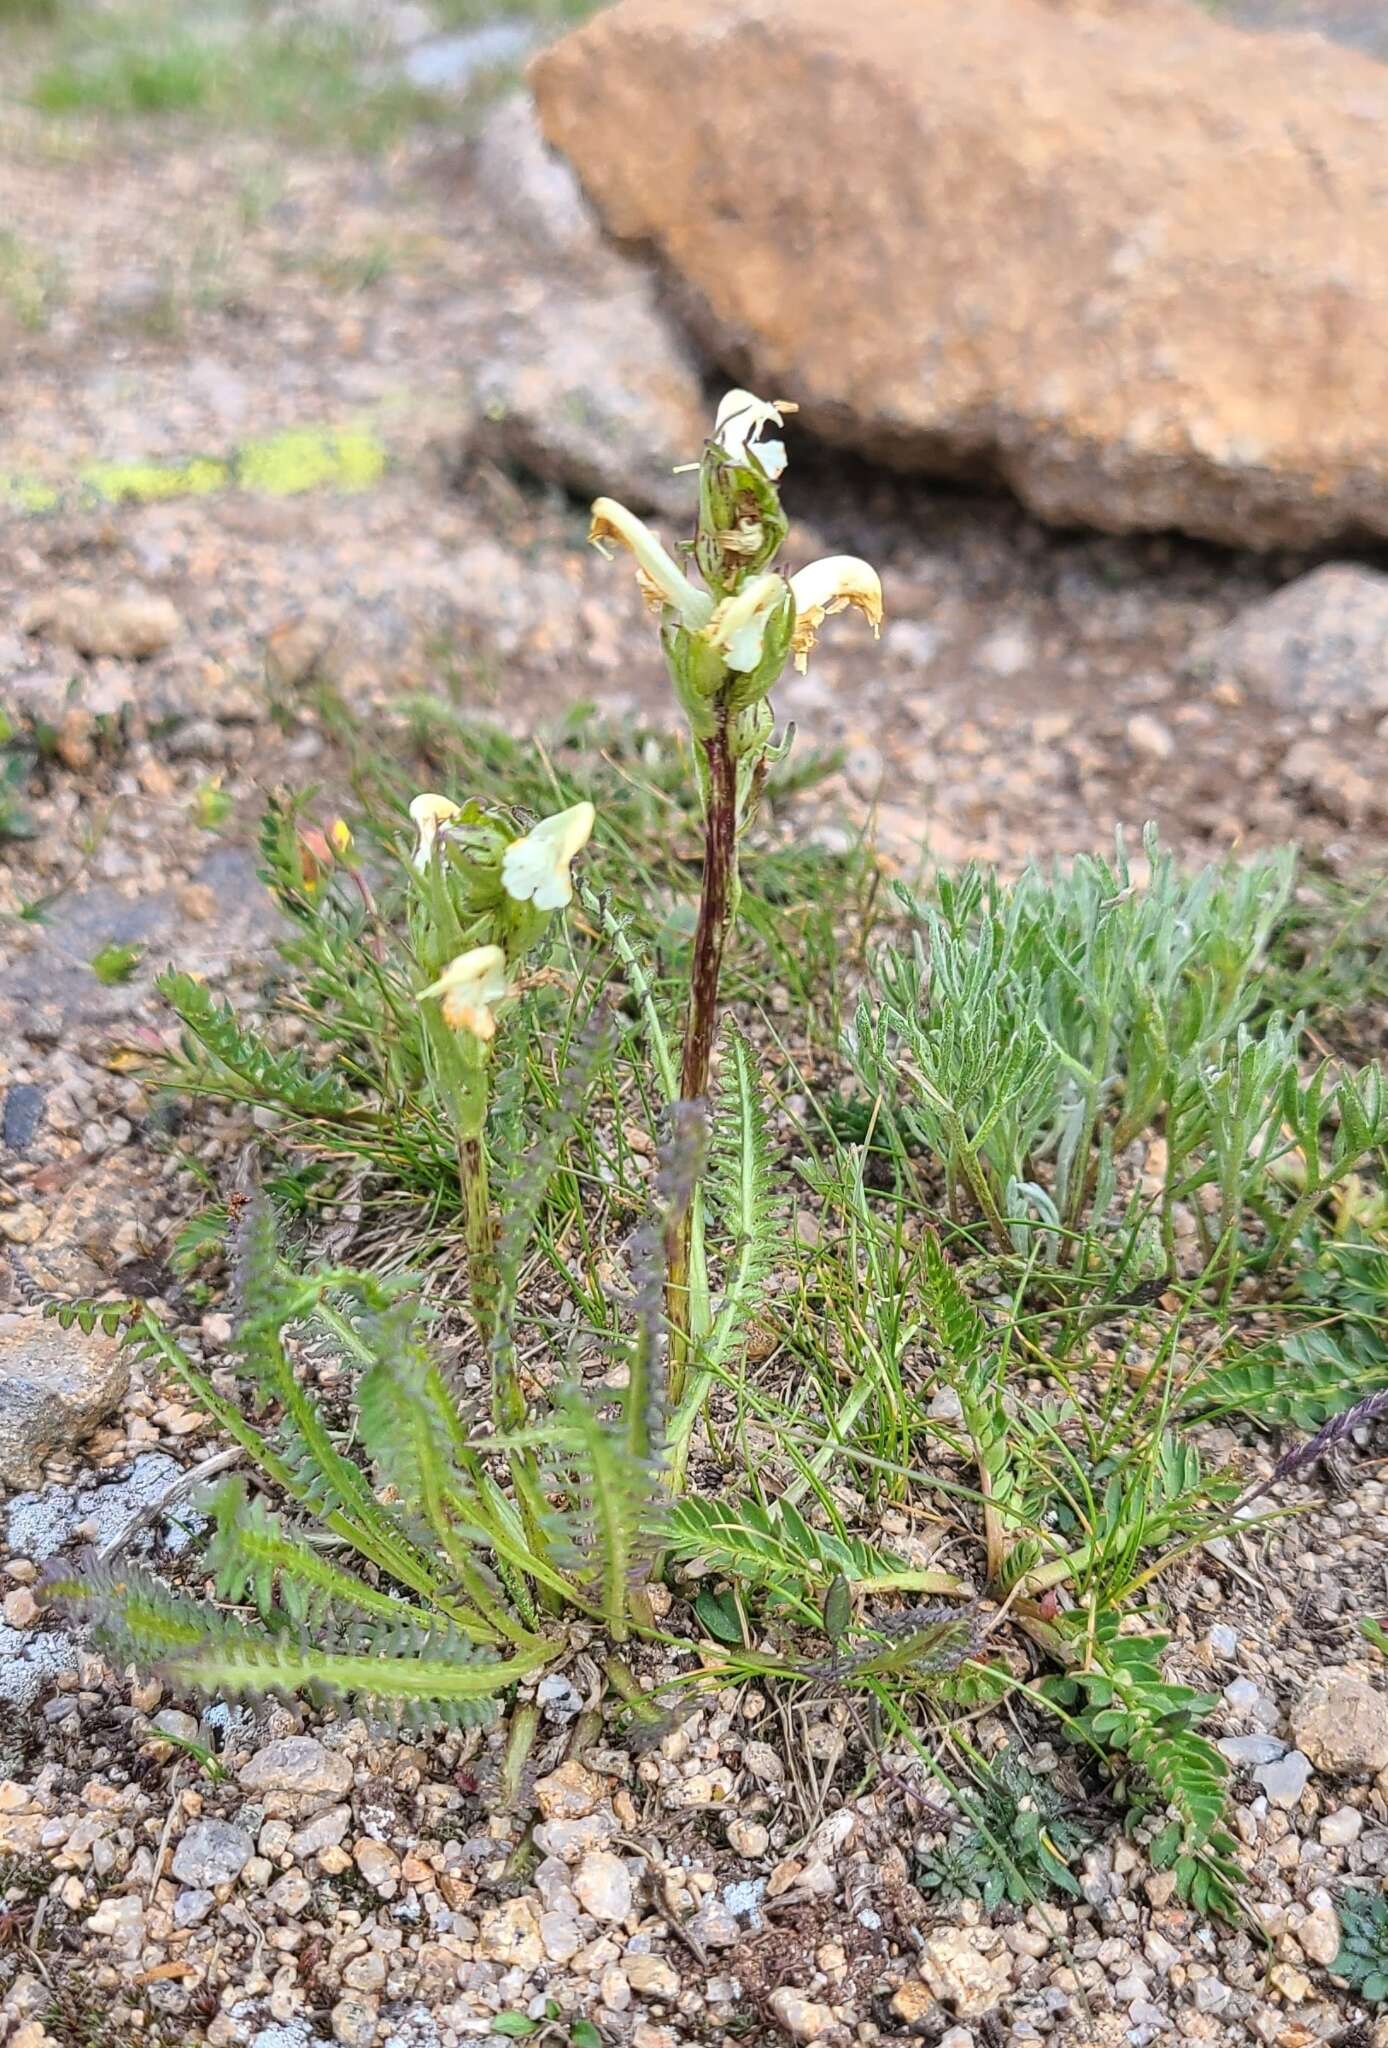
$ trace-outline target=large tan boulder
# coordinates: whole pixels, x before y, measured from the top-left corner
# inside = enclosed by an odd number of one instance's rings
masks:
[[[1309,543],[1388,530],[1388,68],[1312,36],[1246,34],[1179,0],[857,0],[621,0],[537,58],[531,77],[546,137],[567,155],[614,236],[653,247],[685,284],[691,319],[724,364],[769,394],[797,399],[820,434],[905,468],[1001,476],[1044,518],[1117,530],[1174,528],[1241,544]]]

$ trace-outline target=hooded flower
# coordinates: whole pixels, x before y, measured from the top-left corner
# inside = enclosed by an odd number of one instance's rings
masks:
[[[773,482],[780,478],[787,465],[787,454],[783,443],[778,440],[763,442],[760,437],[768,426],[782,427],[784,413],[797,409],[787,401],[768,402],[745,390],[734,389],[724,396],[717,409],[713,439],[731,463],[746,464],[749,458],[757,463],[766,477]]]
[[[690,582],[650,528],[615,500],[601,497],[593,503],[589,541],[606,553],[605,543],[613,540],[628,548],[637,561],[637,579],[648,602],[658,611],[668,605],[677,610],[686,626],[696,631],[706,623],[712,609],[712,599]]]
[[[774,573],[750,578],[739,592],[720,603],[703,631],[703,637],[719,650],[727,667],[739,673],[748,673],[757,668],[762,658],[765,630],[772,616],[783,600],[787,586],[784,578]]]
[[[875,638],[880,632],[883,616],[883,601],[879,576],[867,563],[853,556],[832,556],[811,564],[791,577],[790,584],[797,608],[792,643],[796,669],[804,672],[819,629],[825,617],[851,605],[861,610],[872,626]]]
[[[455,957],[436,981],[420,992],[420,999],[439,997],[445,1023],[454,1031],[466,1031],[485,1044],[495,1036],[494,1008],[509,994],[505,955],[498,945],[482,945]]]
[[[409,805],[409,814],[416,828],[416,844],[412,862],[418,872],[423,873],[428,869],[439,830],[460,815],[459,807],[444,796],[433,793],[422,793],[414,798]]]
[[[537,910],[552,911],[565,907],[572,899],[573,887],[570,869],[572,861],[589,841],[595,820],[594,806],[586,800],[541,821],[525,836],[505,848],[500,871],[504,890],[516,902],[532,902]]]

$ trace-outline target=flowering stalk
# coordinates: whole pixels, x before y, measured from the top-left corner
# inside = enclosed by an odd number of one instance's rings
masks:
[[[728,738],[726,719],[721,717],[714,733],[703,741],[705,771],[705,837],[701,894],[693,949],[689,997],[682,1056],[680,1094],[685,1103],[706,1103],[709,1095],[712,1055],[719,1019],[719,990],[723,961],[735,909],[738,826],[735,765]],[[669,1380],[672,1401],[677,1405],[684,1390],[691,1336],[690,1254],[693,1205],[688,1204],[671,1235],[667,1265],[667,1316],[671,1337]]]
[[[572,899],[571,864],[592,833],[593,805],[583,802],[516,835],[504,820],[475,802],[461,807],[443,796],[426,793],[409,806],[416,834],[412,863],[417,881],[416,951],[432,977],[419,992],[434,1077],[454,1131],[467,1251],[469,1296],[480,1336],[490,1345],[496,1316],[496,1225],[491,1203],[485,1142],[489,1059],[499,1020],[516,996],[519,964],[542,936],[550,917]],[[515,1388],[493,1387],[498,1428],[513,1430],[524,1423],[524,1402]]]
[[[644,524],[610,498],[595,502],[590,538],[601,547],[614,540],[632,551],[642,592],[659,616],[661,644],[674,689],[689,722],[698,769],[705,828],[703,871],[682,1054],[680,1093],[685,1102],[704,1102],[709,1095],[722,970],[739,902],[738,846],[757,806],[769,767],[789,746],[791,734],[774,744],[769,695],[791,657],[802,670],[822,619],[850,604],[861,609],[877,632],[883,615],[880,585],[874,570],[854,557],[830,557],[788,578],[771,567],[788,532],[776,485],[787,463],[783,443],[766,437],[792,408],[737,389],[724,396],[699,466],[699,513],[695,537],[687,549],[706,587],[702,591]],[[697,1200],[687,1207],[670,1248],[666,1309],[670,1338],[669,1387],[672,1403],[679,1407],[694,1350],[708,1320],[707,1283],[692,1254],[700,1241],[701,1213]]]

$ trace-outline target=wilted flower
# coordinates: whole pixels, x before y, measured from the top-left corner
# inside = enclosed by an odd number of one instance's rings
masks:
[[[409,814],[415,826],[417,835],[413,863],[417,871],[422,873],[427,870],[440,829],[460,815],[459,806],[444,796],[433,793],[422,793],[414,798],[409,805]]]
[[[420,992],[420,999],[439,997],[444,1020],[452,1030],[470,1032],[478,1041],[489,1042],[496,1032],[494,1009],[509,993],[505,953],[495,944],[475,947],[453,959],[436,981]]]
[[[882,591],[879,576],[864,560],[850,556],[830,556],[811,564],[792,576],[789,583],[797,606],[792,645],[796,669],[805,672],[808,656],[824,618],[851,605],[861,610],[872,626],[875,638],[880,632],[883,616]]]
[[[335,854],[326,836],[318,827],[300,827],[297,837],[300,871],[305,892],[315,897],[334,865]]]
[[[788,401],[766,401],[745,390],[734,389],[724,396],[717,409],[713,439],[731,463],[745,465],[750,455],[768,479],[776,481],[787,467],[787,452],[781,441],[762,442],[761,437],[767,426],[782,427],[784,414],[798,409]]]
[[[615,500],[603,497],[593,502],[589,541],[606,553],[605,543],[613,539],[630,550],[637,562],[637,579],[647,600],[656,609],[672,606],[692,631],[704,626],[713,608],[713,600],[690,582],[651,529]]]
[[[591,802],[583,801],[540,822],[527,835],[508,846],[502,856],[501,875],[503,888],[515,902],[532,901],[536,909],[550,912],[565,907],[572,899],[571,863],[590,838],[596,815]]]

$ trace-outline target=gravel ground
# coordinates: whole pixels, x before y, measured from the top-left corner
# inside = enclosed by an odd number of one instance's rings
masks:
[[[1124,1842],[1088,1852],[1080,1904],[1018,1912],[927,1906],[911,1885],[910,1849],[924,1822],[896,1788],[863,1792],[854,1735],[831,1698],[786,1711],[750,1689],[717,1696],[647,1756],[570,1742],[599,1674],[583,1629],[546,1701],[531,1807],[500,1812],[487,1741],[401,1742],[287,1707],[193,1717],[53,1629],[30,1590],[49,1555],[141,1525],[131,1547],[175,1568],[191,1511],[165,1502],[172,1479],[217,1448],[196,1411],[139,1374],[115,1413],[71,1418],[71,1443],[10,1478],[0,1671],[0,2025],[16,2048],[339,2043],[444,2048],[487,2033],[497,2012],[583,2016],[629,2048],[768,2041],[997,2043],[1388,2042],[1328,1980],[1338,1888],[1388,1873],[1388,1703],[1380,1683],[1364,1706],[1354,1616],[1383,1606],[1388,1510],[1375,1463],[1302,1495],[1307,1514],[1199,1559],[1182,1588],[1176,1666],[1223,1695],[1252,1907],[1269,1940],[1201,1925]],[[323,676],[368,714],[422,689],[522,728],[587,697],[607,711],[669,715],[634,591],[584,547],[580,509],[498,471],[473,450],[473,373],[502,305],[525,298],[526,260],[475,204],[466,112],[371,159],[179,128],[57,130],[14,101],[0,101],[0,162],[12,220],[45,261],[24,292],[0,291],[0,475],[57,497],[47,510],[0,513],[0,685],[15,724],[47,728],[52,750],[28,791],[37,836],[3,846],[0,1235],[8,1242],[11,1335],[40,1294],[164,1290],[170,1234],[201,1196],[131,1063],[156,1020],[147,977],[167,956],[235,993],[254,982],[272,935],[249,852],[259,790],[336,773],[309,684]],[[808,738],[846,750],[826,799],[854,823],[872,815],[885,862],[1066,853],[1153,818],[1186,854],[1293,838],[1343,872],[1383,858],[1388,739],[1371,717],[1271,712],[1197,659],[1202,640],[1306,564],[1236,558],[1181,542],[1049,535],[1004,502],[855,474],[808,454],[791,486],[794,560],[844,544],[883,563],[890,622],[878,648],[846,630],[780,701]],[[271,444],[270,492],[247,464],[203,494],[97,506],[75,487],[89,465],[212,462]],[[223,1174],[245,1132],[212,1113],[187,1138],[200,1172]],[[88,964],[109,943],[145,949],[131,980],[105,987]],[[215,1367],[230,1332],[213,1312],[190,1335]],[[542,1861],[522,1882],[510,1862],[531,1823]],[[197,823],[211,786],[230,800],[220,834]],[[190,1738],[218,1751],[215,1776],[184,1746]]]

